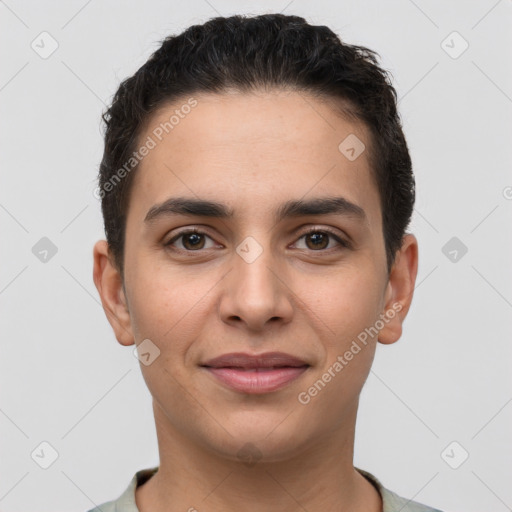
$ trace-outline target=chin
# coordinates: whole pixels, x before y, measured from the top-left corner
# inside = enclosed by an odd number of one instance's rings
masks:
[[[257,462],[264,463],[271,463],[289,460],[316,438],[313,432],[310,437],[299,425],[283,422],[287,414],[273,415],[263,418],[261,412],[242,419],[238,419],[235,423],[230,423],[229,434],[222,429],[222,439],[210,439],[206,441],[211,449],[219,456],[231,461],[242,462],[249,467]]]

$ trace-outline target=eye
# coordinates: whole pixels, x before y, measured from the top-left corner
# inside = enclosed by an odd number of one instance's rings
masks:
[[[205,244],[205,237],[213,242],[213,239],[205,233],[195,228],[182,231],[177,234],[164,244],[165,247],[170,247],[178,251],[189,252],[197,252],[203,249],[209,249],[215,247],[214,243],[208,247]],[[336,246],[329,247],[331,239],[337,242],[337,244],[343,248],[350,248],[350,244],[338,235],[327,229],[312,228],[300,236],[298,240],[305,239],[306,243],[306,247],[299,247],[299,249],[308,249],[317,252],[327,250],[336,249]],[[176,241],[180,241],[181,247],[174,246]]]
[[[314,228],[309,230],[300,237],[299,240],[304,238],[306,243],[306,249],[317,251],[333,249],[333,247],[329,247],[329,239],[333,239],[341,246],[348,249],[350,246],[348,242],[330,230]]]
[[[196,229],[190,229],[181,232],[174,236],[174,237],[164,244],[166,247],[173,246],[174,242],[180,239],[182,239],[181,243],[183,247],[174,247],[177,249],[183,251],[187,251],[192,252],[206,248],[208,249],[214,246],[206,247],[205,246],[204,236],[212,240],[209,236],[202,232]]]

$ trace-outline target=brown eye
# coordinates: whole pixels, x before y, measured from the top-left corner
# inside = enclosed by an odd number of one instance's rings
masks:
[[[182,235],[183,239],[183,244],[186,249],[190,249],[194,250],[203,248],[204,244],[204,240],[203,235],[196,233],[187,233],[189,234]]]
[[[305,236],[306,244],[309,248],[314,250],[317,249],[324,249],[328,246],[329,242],[329,236],[324,233],[320,232],[309,233]],[[310,240],[311,244],[308,243],[308,240]]]
[[[212,239],[207,235],[199,231],[195,230],[187,230],[189,231],[184,231],[178,234],[166,243],[164,244],[166,247],[170,247],[179,251],[187,251],[189,252],[198,251],[205,248],[210,248],[214,246],[212,245],[209,247],[205,247],[205,238]],[[181,247],[174,247],[175,242],[179,241],[181,239]]]
[[[316,252],[327,250],[326,252],[332,249],[337,249],[350,248],[350,244],[329,230],[321,230],[317,228],[310,230],[301,236],[298,240],[305,239],[305,248]],[[336,243],[334,247],[328,247],[331,240],[335,241]]]

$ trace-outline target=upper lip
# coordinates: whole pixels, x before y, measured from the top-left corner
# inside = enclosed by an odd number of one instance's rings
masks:
[[[235,368],[259,368],[282,367],[298,367],[309,366],[309,364],[298,358],[282,352],[268,352],[262,354],[254,355],[243,353],[228,353],[209,360],[201,364],[201,366],[216,368],[234,367]]]

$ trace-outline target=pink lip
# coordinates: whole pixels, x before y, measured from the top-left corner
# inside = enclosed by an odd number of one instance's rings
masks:
[[[214,376],[232,389],[250,394],[257,394],[266,393],[278,390],[297,378],[305,372],[310,365],[304,361],[288,354],[277,352],[270,352],[256,355],[240,353],[225,354],[210,360],[201,365]]]
[[[264,368],[284,366],[289,367],[307,366],[306,362],[298,358],[282,352],[270,352],[259,354],[248,354],[239,352],[237,353],[230,353],[222,355],[204,362],[201,366],[205,366],[217,368],[232,367],[248,369],[253,368]]]
[[[307,370],[308,366],[300,367],[282,367],[273,369],[263,368],[258,368],[245,370],[240,368],[219,368],[205,367],[208,371],[221,381],[233,389],[250,394],[256,394],[267,393],[278,390],[290,382],[294,380]]]

